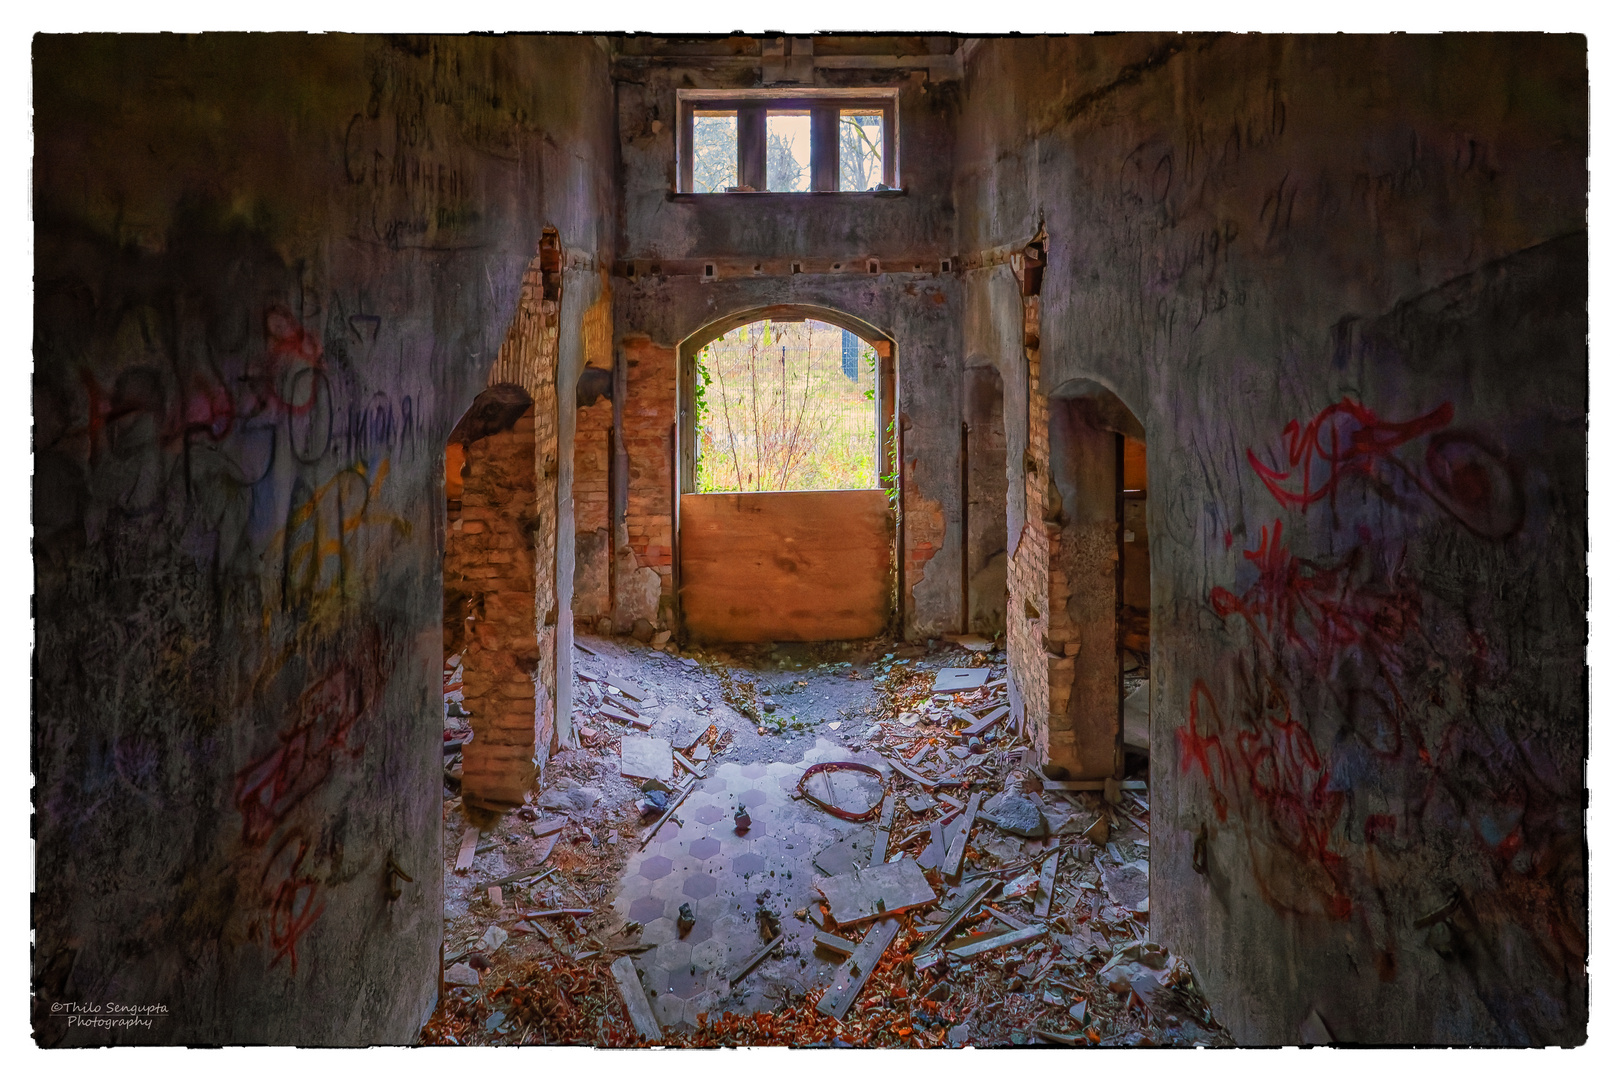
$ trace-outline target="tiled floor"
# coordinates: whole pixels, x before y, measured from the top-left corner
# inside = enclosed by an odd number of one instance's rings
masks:
[[[800,992],[828,981],[838,961],[829,954],[816,954],[811,938],[818,927],[793,915],[798,909],[814,909],[815,856],[831,844],[863,832],[870,838],[873,825],[847,822],[792,796],[802,772],[814,762],[857,759],[889,772],[875,753],[857,753],[822,738],[799,761],[763,764],[711,763],[711,774],[685,801],[676,815],[643,850],[630,858],[612,904],[624,919],[643,923],[642,942],[657,946],[635,959],[659,1022],[665,1025],[694,1024],[699,1013],[744,1012],[773,1009],[784,991]],[[765,944],[755,913],[762,903],[776,915],[788,940],[732,990],[729,976]],[[735,831],[732,815],[739,803],[748,807],[753,824],[742,836]],[[692,905],[696,924],[682,936],[676,921],[683,902]]]

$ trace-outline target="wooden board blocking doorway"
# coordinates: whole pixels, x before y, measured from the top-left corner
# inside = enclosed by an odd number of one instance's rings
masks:
[[[696,642],[817,641],[868,638],[882,633],[890,623],[893,522],[886,492],[880,489],[686,494],[680,495],[680,601],[685,632]]]

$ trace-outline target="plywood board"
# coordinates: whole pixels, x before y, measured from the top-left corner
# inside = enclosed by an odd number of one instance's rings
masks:
[[[848,874],[820,880],[815,888],[827,899],[831,919],[840,927],[935,902],[936,895],[915,860],[904,858],[898,861],[864,869],[857,868]]]
[[[684,494],[680,498],[681,607],[685,628],[694,641],[733,642],[844,640],[876,636],[888,625],[893,528],[886,491],[871,490]]]

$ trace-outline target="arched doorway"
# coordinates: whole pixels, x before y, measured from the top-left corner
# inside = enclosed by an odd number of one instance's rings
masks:
[[[897,590],[897,485],[893,338],[859,319],[819,307],[787,305],[743,310],[709,324],[685,339],[679,347],[675,546],[677,624],[683,639],[710,642],[842,640],[875,636],[893,627]]]

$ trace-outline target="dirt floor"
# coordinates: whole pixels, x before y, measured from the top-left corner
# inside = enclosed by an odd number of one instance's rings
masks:
[[[574,722],[581,745],[555,754],[530,802],[497,820],[463,809],[457,795],[460,742],[468,738],[454,663],[446,672],[445,993],[421,1040],[433,1044],[988,1046],[1039,1044],[1091,1046],[1229,1045],[1181,960],[1147,940],[1147,832],[1151,817],[1142,759],[1133,755],[1137,778],[1105,791],[1048,791],[1004,712],[979,737],[960,734],[1006,705],[1004,655],[988,643],[912,645],[878,642],[676,651],[622,639],[581,637],[575,653]],[[923,883],[925,892],[836,924],[823,891],[873,886],[879,864]],[[633,747],[672,741],[686,762],[659,760],[669,776],[647,782],[620,775],[626,736]],[[896,934],[868,971],[844,952],[891,924]],[[966,669],[966,690],[933,692],[939,670]],[[979,804],[966,838],[956,841],[972,799]],[[813,771],[812,765],[840,762],[867,766]],[[639,994],[640,1031],[626,1003]],[[936,932],[970,900],[943,937]]]

